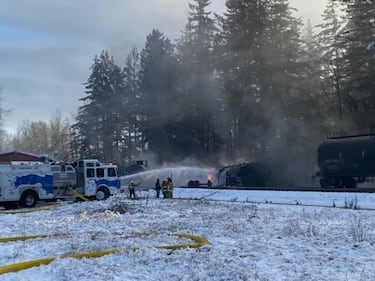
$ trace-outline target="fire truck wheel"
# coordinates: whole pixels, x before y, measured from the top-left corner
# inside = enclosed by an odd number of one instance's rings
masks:
[[[35,206],[37,202],[37,195],[35,192],[31,191],[27,191],[23,193],[20,201],[20,205],[23,207],[27,208],[31,208]]]
[[[104,200],[108,198],[109,196],[109,192],[106,188],[102,187],[100,187],[97,191],[96,196],[96,200]]]

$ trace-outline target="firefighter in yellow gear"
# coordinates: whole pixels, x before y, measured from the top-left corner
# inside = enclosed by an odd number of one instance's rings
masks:
[[[165,180],[162,181],[161,189],[163,196],[163,198],[167,198],[167,190],[168,192],[167,181]]]
[[[129,198],[136,198],[135,189],[136,184],[134,183],[136,182],[132,181],[129,184],[128,188],[129,190]]]
[[[167,179],[167,198],[173,198],[173,182],[171,178],[169,176]]]

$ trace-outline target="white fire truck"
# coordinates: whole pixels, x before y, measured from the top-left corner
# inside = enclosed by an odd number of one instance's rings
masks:
[[[117,166],[110,164],[105,164],[96,159],[83,159],[70,164],[61,163],[47,164],[40,162],[15,162],[0,164],[0,206],[13,207],[17,205],[24,207],[34,207],[38,200],[52,200],[64,197],[70,195],[71,197],[73,192],[91,199],[103,200],[112,195],[119,193],[120,189],[120,181]]]

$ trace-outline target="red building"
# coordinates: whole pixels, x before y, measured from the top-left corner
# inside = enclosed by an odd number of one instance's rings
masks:
[[[39,155],[37,155],[20,151],[12,151],[8,152],[0,153],[0,163],[5,163],[13,161],[41,161],[42,159],[43,158]]]

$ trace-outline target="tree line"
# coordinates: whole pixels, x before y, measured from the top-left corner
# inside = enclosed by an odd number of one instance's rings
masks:
[[[180,37],[174,43],[156,28],[148,34],[144,47],[139,51],[134,47],[125,58],[122,66],[117,65],[108,51],[103,51],[94,57],[90,75],[85,84],[85,95],[80,99],[82,103],[69,133],[69,158],[96,157],[104,161],[113,161],[124,167],[137,159],[152,157],[157,163],[186,161],[217,165],[237,161],[265,161],[288,180],[297,180],[296,175],[311,176],[311,167],[318,145],[328,133],[350,133],[364,131],[374,123],[375,88],[375,26],[375,8],[373,1],[355,0],[328,0],[322,18],[322,22],[315,30],[309,22],[304,23],[293,14],[294,10],[287,0],[227,0],[224,15],[218,15],[210,12],[210,0],[192,0],[189,5],[189,13],[186,26]]]

